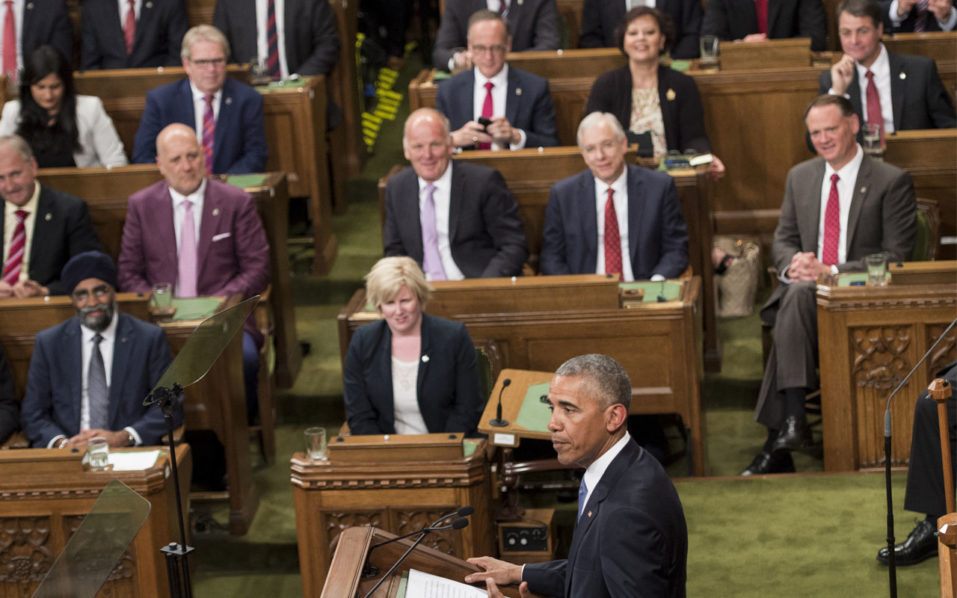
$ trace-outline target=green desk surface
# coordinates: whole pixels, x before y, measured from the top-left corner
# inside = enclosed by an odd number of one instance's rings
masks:
[[[620,288],[628,290],[631,289],[644,289],[643,303],[657,303],[659,294],[664,297],[666,301],[676,301],[679,297],[682,283],[677,281],[660,281],[656,282],[648,281],[637,281],[633,282],[620,283]]]
[[[483,439],[473,438],[463,438],[463,456],[467,458],[473,455]]]
[[[260,92],[278,89],[300,88],[306,85],[308,77],[301,77],[297,79],[290,79],[279,82],[273,82],[263,86],[257,86],[256,90]]]
[[[852,272],[850,273],[843,273],[838,276],[838,287],[861,286],[866,286],[868,276],[866,272]],[[885,280],[889,283],[891,279],[891,275],[888,271]]]
[[[213,297],[177,298],[173,297],[172,304],[177,310],[172,320],[177,321],[203,319],[213,314],[222,302],[222,299]]]
[[[547,426],[551,415],[548,403],[542,402],[541,397],[548,394],[549,382],[531,385],[529,386],[524,399],[517,418],[516,424],[530,431],[548,433],[549,431]]]
[[[227,177],[227,183],[238,188],[245,189],[251,187],[261,186],[266,179],[268,175],[254,174],[246,174],[244,175],[231,175]]]

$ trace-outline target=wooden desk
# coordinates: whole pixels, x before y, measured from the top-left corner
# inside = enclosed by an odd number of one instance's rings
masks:
[[[551,432],[527,429],[518,423],[519,416],[527,390],[530,386],[549,383],[554,376],[554,372],[520,370],[516,369],[504,369],[499,375],[499,380],[510,379],[511,382],[506,392],[502,393],[502,418],[508,422],[507,426],[497,427],[491,426],[489,422],[497,417],[497,400],[491,400],[487,403],[478,427],[479,431],[488,435],[491,445],[512,447],[519,446],[521,438],[550,440]],[[497,381],[490,397],[499,397],[503,384]]]
[[[97,595],[121,598],[169,595],[165,559],[159,549],[170,542],[180,540],[176,517],[175,492],[168,458],[165,452],[152,467],[141,471],[115,472],[86,472],[81,465],[82,453],[43,449],[0,450],[0,518],[3,522],[4,540],[0,545],[0,562],[4,562],[4,574],[0,580],[0,592],[5,596],[28,596],[32,594],[91,508],[105,485],[111,480],[120,480],[152,504],[149,517]],[[192,457],[188,445],[177,446],[177,462],[181,488],[188,489],[192,466]],[[182,497],[184,512],[189,512],[186,496]]]
[[[469,457],[462,456],[462,435],[428,434],[424,435],[357,436],[337,437],[330,441],[327,461],[310,461],[301,453],[294,453],[291,460],[291,479],[296,516],[299,553],[304,596],[317,596],[323,586],[332,556],[331,547],[344,529],[354,526],[375,526],[400,534],[418,529],[466,504],[475,507],[469,526],[460,531],[437,532],[428,536],[423,544],[443,553],[463,558],[493,554],[495,547],[491,516],[491,480],[484,439]]]
[[[883,467],[883,416],[887,395],[914,366],[957,315],[957,261],[905,263],[901,269],[892,264],[893,282],[884,288],[817,286],[818,341],[821,383],[825,470],[842,471]],[[895,398],[892,407],[892,465],[905,466],[909,458],[914,402],[938,370],[957,358],[957,332],[951,331],[949,336],[920,368]]]
[[[201,381],[186,389],[184,405],[185,425],[187,429],[213,430],[225,447],[227,472],[229,476],[230,533],[244,535],[258,507],[258,498],[252,477],[249,447],[249,430],[246,417],[245,394],[242,372],[242,337],[237,335],[210,371]],[[46,301],[40,298],[0,301],[0,340],[9,361],[18,397],[23,397],[36,333],[74,316],[75,311],[68,296],[55,296]],[[173,353],[177,354],[198,323],[194,320],[161,324]],[[149,321],[147,296],[134,293],[117,293],[117,299],[121,312]]]
[[[271,288],[269,300],[275,325],[276,368],[276,385],[282,388],[292,387],[301,368],[302,356],[295,329],[295,314],[293,306],[288,248],[288,189],[286,176],[282,173],[267,173],[261,183],[243,189],[255,198],[258,212],[263,224],[270,247]],[[162,179],[156,165],[132,165],[110,169],[102,168],[70,168],[42,169],[38,171],[38,179],[42,185],[72,193],[84,199],[88,205],[94,226],[106,252],[116,260],[119,256],[128,200],[130,195]]]
[[[326,141],[326,82],[323,76],[308,77],[303,86],[290,88],[256,88],[263,94],[265,129],[269,154],[267,171],[287,172],[290,196],[309,198],[314,235],[315,255],[313,270],[318,274],[325,274],[332,268],[337,252],[337,241],[331,230],[331,191]],[[144,109],[146,93],[153,88],[182,79],[186,75],[181,67],[161,69],[122,69],[76,73],[75,80],[76,92],[99,96],[112,119],[128,153],[132,152],[134,137]],[[248,81],[248,72],[237,67],[229,67],[229,75],[243,82]]]
[[[475,345],[486,349],[494,373],[506,368],[552,372],[567,359],[585,353],[604,353],[618,360],[628,372],[633,385],[631,413],[679,413],[690,436],[692,468],[697,476],[706,472],[703,437],[704,423],[700,408],[699,383],[701,372],[700,277],[682,281],[677,300],[634,307],[620,307],[617,278],[598,275],[574,275],[483,279],[435,282],[434,299],[425,307],[429,313],[465,323]],[[352,330],[378,317],[375,312],[365,311],[365,292],[360,289],[339,313],[340,346],[344,360]]]

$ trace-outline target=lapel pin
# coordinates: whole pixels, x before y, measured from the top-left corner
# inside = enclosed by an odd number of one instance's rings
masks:
[[[862,186],[860,189],[860,193],[862,194],[866,193],[867,189],[867,187],[866,186]]]
[[[590,509],[587,513],[587,515],[590,519],[592,516],[592,512]]]
[[[34,4],[31,2],[30,2],[26,4],[26,8],[27,10],[31,10],[34,8]]]
[[[669,88],[666,93],[666,99],[670,101],[674,101],[676,97],[676,94],[673,89]]]
[[[215,208],[212,212],[213,217],[214,216],[218,216],[220,212],[219,208]]]
[[[515,95],[519,96],[522,95],[522,89],[520,88],[516,88],[515,93]]]
[[[231,97],[227,97],[225,100],[225,102],[227,105],[231,105],[232,101],[232,99]]]
[[[153,3],[151,2],[147,2],[145,5],[145,6],[147,9],[151,9],[153,7]]]
[[[902,80],[905,80],[906,78],[906,73],[902,72],[899,74],[899,78]]]
[[[428,355],[424,355],[421,357],[421,361],[424,363],[428,363],[429,361],[429,357]]]
[[[52,219],[52,213],[48,212],[47,212],[44,217],[45,220],[47,221],[51,221]]]

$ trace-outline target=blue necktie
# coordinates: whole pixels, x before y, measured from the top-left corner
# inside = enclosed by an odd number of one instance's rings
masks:
[[[588,490],[586,485],[584,479],[583,479],[580,485],[578,496],[578,518],[580,519],[584,509],[586,501]]]

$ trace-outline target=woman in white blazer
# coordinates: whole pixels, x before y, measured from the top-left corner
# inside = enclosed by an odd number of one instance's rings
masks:
[[[6,102],[0,116],[0,135],[18,134],[30,144],[40,168],[63,167],[121,166],[128,164],[123,145],[100,99],[94,96],[76,95],[71,66],[60,52],[47,44],[36,49],[27,59],[20,77],[20,99]]]

